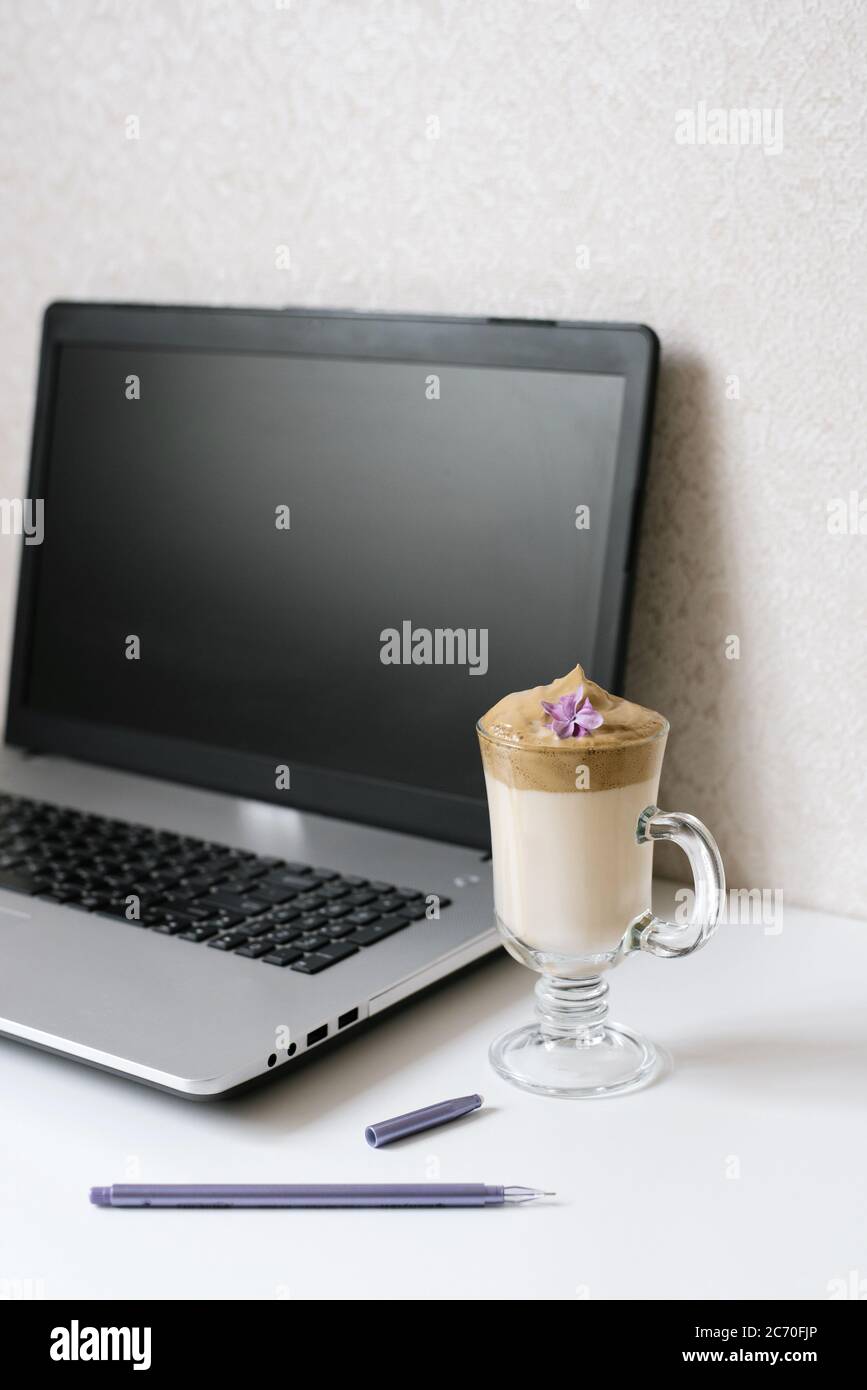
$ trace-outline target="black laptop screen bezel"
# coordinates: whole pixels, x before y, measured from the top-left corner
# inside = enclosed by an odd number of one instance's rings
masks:
[[[643,325],[595,324],[526,320],[389,315],[313,310],[220,309],[62,302],[49,305],[44,320],[27,497],[45,499],[59,351],[66,345],[266,353],[558,371],[620,376],[625,384],[596,644],[584,663],[602,685],[620,691],[632,589],[633,555],[650,438],[658,356],[657,336]],[[482,849],[489,843],[485,801],[356,775],[346,775],[293,763],[292,789],[275,790],[273,759],[109,724],[59,718],[28,707],[26,701],[34,624],[40,547],[22,545],[6,730],[7,744],[224,792]],[[576,654],[552,653],[553,665]]]

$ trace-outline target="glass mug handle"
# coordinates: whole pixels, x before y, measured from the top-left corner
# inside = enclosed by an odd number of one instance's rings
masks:
[[[725,875],[718,847],[707,828],[696,818],[684,813],[666,813],[651,805],[639,817],[636,833],[638,844],[667,839],[679,846],[687,856],[694,878],[695,905],[689,922],[681,925],[656,917],[649,909],[634,920],[629,928],[630,950],[641,950],[666,958],[679,958],[690,954],[704,945],[716,930],[725,893]]]

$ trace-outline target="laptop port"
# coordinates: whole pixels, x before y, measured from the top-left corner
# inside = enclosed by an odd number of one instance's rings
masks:
[[[357,1006],[338,1017],[338,1028],[341,1029],[357,1021],[359,1016],[359,1011]]]
[[[309,1047],[325,1039],[328,1035],[328,1025],[324,1024],[307,1034],[307,1046]]]

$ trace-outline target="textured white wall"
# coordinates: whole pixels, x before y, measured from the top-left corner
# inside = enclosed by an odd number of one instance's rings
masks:
[[[718,834],[733,882],[854,913],[866,911],[867,535],[829,535],[827,501],[867,487],[863,444],[867,347],[865,101],[867,14],[858,0],[616,0],[292,0],[1,0],[0,125],[4,212],[0,346],[0,496],[22,494],[40,311],[54,296],[328,306],[645,320],[661,334],[665,356],[628,675],[629,694],[668,713],[673,725],[664,784],[665,802],[703,815]],[[675,111],[708,107],[783,109],[783,150],[675,142]],[[2,539],[3,631],[9,628],[14,546]],[[291,268],[275,268],[275,246],[290,246]],[[725,659],[724,640],[739,636],[740,660]],[[125,139],[127,116],[139,116],[140,140]],[[552,652],[552,676],[574,656]]]

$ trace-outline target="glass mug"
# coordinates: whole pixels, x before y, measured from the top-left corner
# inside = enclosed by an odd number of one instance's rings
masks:
[[[652,1043],[631,1030],[608,1020],[607,985],[601,975],[637,950],[669,958],[685,957],[705,944],[716,928],[725,889],[724,871],[716,843],[706,828],[691,815],[661,812],[655,804],[669,724],[645,738],[593,750],[577,738],[526,747],[488,733],[480,720],[477,730],[485,773],[491,829],[496,920],[506,948],[518,960],[540,974],[536,986],[536,1020],[502,1035],[490,1047],[490,1061],[500,1076],[527,1090],[554,1096],[589,1098],[621,1094],[648,1083],[660,1063]],[[669,839],[685,851],[694,877],[695,897],[691,921],[681,925],[659,919],[650,910],[653,842]]]

